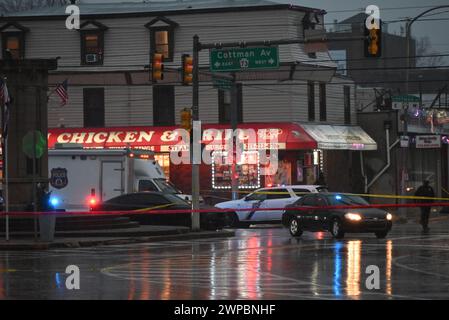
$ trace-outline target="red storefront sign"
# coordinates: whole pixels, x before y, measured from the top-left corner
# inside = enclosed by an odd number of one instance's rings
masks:
[[[79,143],[85,148],[124,148],[128,147],[152,150],[156,152],[185,151],[189,149],[188,143],[175,130],[180,127],[148,127],[143,126],[139,127],[82,128],[57,128],[49,129],[48,136],[48,148],[54,148],[56,143]],[[316,143],[304,130],[301,126],[293,123],[247,123],[238,126],[241,140],[246,144],[245,149],[251,150],[272,149],[316,149]],[[207,124],[202,126],[203,132],[202,143],[207,144],[206,148],[210,150],[223,150],[226,143],[230,138],[229,125]],[[247,138],[256,136],[256,140]]]

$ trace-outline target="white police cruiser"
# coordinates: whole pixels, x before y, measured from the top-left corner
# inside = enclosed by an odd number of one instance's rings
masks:
[[[284,186],[265,188],[261,188],[239,200],[227,201],[216,204],[215,207],[222,209],[239,209],[231,213],[230,225],[234,227],[247,227],[252,224],[261,224],[280,223],[285,210],[262,210],[273,208],[284,208],[288,205],[293,203],[304,194],[310,193],[327,192],[327,187],[320,185],[292,185],[288,186]]]

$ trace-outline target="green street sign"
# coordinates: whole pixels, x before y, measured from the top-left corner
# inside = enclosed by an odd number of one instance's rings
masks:
[[[213,86],[218,89],[225,90],[231,90],[232,86],[232,81],[230,80],[217,78],[213,77],[212,79],[213,83]]]
[[[243,71],[250,70],[273,69],[279,68],[279,56],[278,47],[256,47],[252,48],[238,48],[216,49],[210,49],[210,72],[216,72]]]
[[[420,98],[412,95],[401,95],[399,96],[392,96],[392,102],[420,102]]]
[[[44,152],[47,147],[47,143],[46,139],[41,132],[36,130],[33,135],[33,131],[29,131],[23,138],[22,143],[22,147],[23,151],[27,157],[31,158],[35,157],[36,158],[40,158],[43,156]]]

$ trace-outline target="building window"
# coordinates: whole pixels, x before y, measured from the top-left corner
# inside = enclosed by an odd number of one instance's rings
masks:
[[[231,90],[218,90],[218,94],[219,116],[219,124],[231,124]],[[240,124],[243,122],[242,93],[242,84],[237,84],[237,120]]]
[[[105,127],[105,117],[104,94],[104,88],[84,88],[83,91],[84,113],[84,127]]]
[[[155,53],[159,53],[163,55],[164,61],[169,62],[173,62],[174,50],[174,31],[178,24],[170,19],[163,17],[157,17],[144,26],[150,30],[150,46],[151,44],[150,50],[151,56]]]
[[[175,125],[175,93],[174,86],[169,86],[161,85],[159,86],[153,86],[153,122],[155,126],[168,126]]]
[[[3,33],[2,38],[3,55],[3,59],[11,59],[18,60],[24,58],[24,33],[20,32],[16,32],[12,33]]]
[[[315,121],[315,89],[314,82],[310,81],[309,81],[307,86],[308,90],[308,120],[311,121]]]
[[[103,31],[87,31],[81,33],[81,61],[83,65],[103,65],[104,45],[104,35]]]
[[[158,31],[154,31],[154,44],[155,52],[160,53],[165,57],[168,59],[172,59],[170,51],[170,47],[169,38],[169,31],[167,30],[162,30]]]
[[[327,107],[326,88],[326,84],[324,83],[320,83],[319,88],[319,93],[320,113],[320,121],[327,121]]]
[[[351,124],[351,106],[350,87],[348,86],[344,86],[344,123],[347,124]]]
[[[173,33],[174,33],[172,28],[167,28],[164,27],[160,28],[151,28],[151,53],[159,53],[163,55],[164,61],[171,62],[173,61],[174,45]]]

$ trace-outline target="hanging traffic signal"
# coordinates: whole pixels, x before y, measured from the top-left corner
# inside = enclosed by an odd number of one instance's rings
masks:
[[[189,131],[192,129],[192,118],[191,109],[185,108],[181,111],[181,127],[186,130]]]
[[[381,57],[382,46],[381,45],[382,32],[381,28],[381,24],[380,22],[378,28],[373,28],[369,29],[365,27],[365,57]]]
[[[164,76],[163,75],[164,66],[163,61],[163,55],[159,53],[155,53],[153,54],[152,65],[152,82],[156,82],[162,80],[163,80]]]
[[[193,81],[193,57],[187,54],[183,54],[185,55],[182,55],[182,84],[185,85],[191,85]]]

